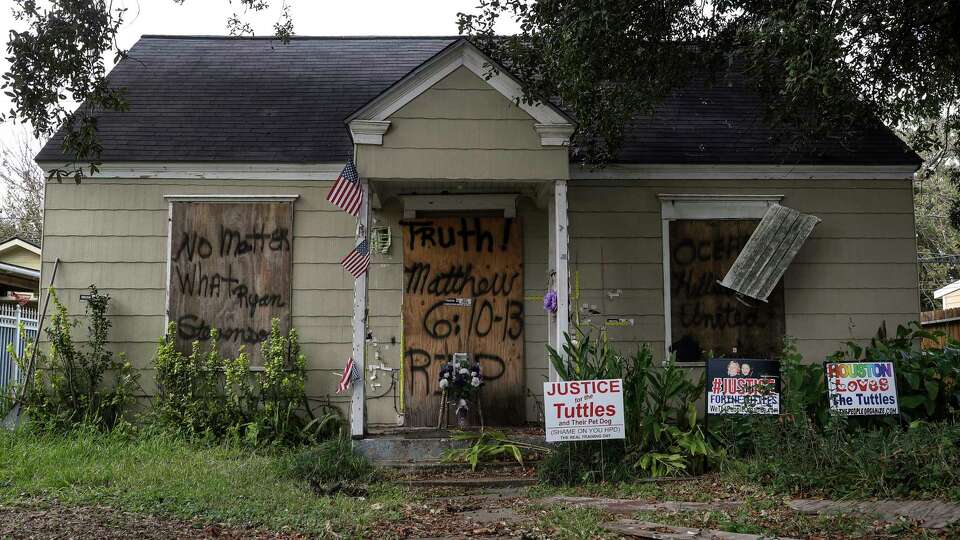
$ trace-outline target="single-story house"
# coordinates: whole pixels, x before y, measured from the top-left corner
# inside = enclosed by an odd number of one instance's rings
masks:
[[[39,292],[39,282],[41,262],[41,248],[30,241],[14,236],[0,243],[0,298],[15,298],[19,300],[32,297]]]
[[[934,291],[934,298],[942,301],[942,309],[944,310],[956,308],[960,307],[960,281],[955,281]]]
[[[83,314],[80,296],[91,282],[112,296],[112,341],[142,370],[150,394],[150,362],[159,337],[171,321],[184,345],[218,327],[224,351],[261,342],[273,318],[298,330],[310,371],[308,396],[330,398],[350,411],[354,436],[372,425],[428,426],[437,422],[439,366],[455,353],[466,353],[481,365],[487,381],[483,405],[487,424],[510,425],[537,420],[542,383],[553,375],[545,346],[559,344],[572,325],[604,330],[625,352],[647,343],[661,360],[672,350],[690,368],[701,368],[707,355],[776,357],[784,336],[792,336],[808,362],[816,362],[848,340],[869,338],[883,322],[894,325],[917,319],[919,302],[911,178],[921,161],[894,134],[877,123],[841,143],[833,138],[796,152],[762,121],[762,103],[743,78],[732,71],[710,86],[694,81],[630,124],[620,153],[604,168],[582,167],[569,143],[575,122],[555,103],[519,104],[520,83],[464,38],[446,37],[295,38],[288,44],[257,38],[144,36],[110,74],[111,84],[126,88],[131,110],[100,115],[103,164],[99,173],[81,182],[48,183],[45,201],[44,273],[60,258],[56,287],[72,313]],[[718,285],[767,211],[780,205],[820,219],[766,301],[753,301]],[[355,163],[365,197],[356,217],[331,204],[326,196],[350,159]],[[333,394],[345,363],[352,356],[366,379],[350,396]],[[340,263],[366,237],[371,265],[356,279]],[[57,136],[36,157],[46,171],[65,163]],[[556,312],[543,307],[547,291],[556,291]]]

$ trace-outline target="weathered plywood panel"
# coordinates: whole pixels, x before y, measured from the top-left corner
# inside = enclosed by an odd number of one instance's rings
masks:
[[[176,326],[176,343],[181,352],[189,353],[192,341],[208,341],[214,328],[220,332],[220,350],[229,357],[236,356],[244,346],[254,366],[262,361],[260,345],[269,335],[272,320],[278,319],[283,333],[290,328],[293,204],[288,202],[262,203],[227,203],[177,202],[172,204],[169,298],[169,316]]]
[[[403,308],[405,351],[405,376],[408,426],[428,426],[436,422],[440,394],[437,382],[440,367],[456,352],[467,352],[480,363],[487,383],[483,392],[484,419],[491,425],[515,425],[524,423],[524,300],[521,224],[513,218],[472,218],[440,218],[410,222],[405,225],[403,241],[405,273]]]
[[[784,332],[784,304],[782,284],[777,286],[767,302],[755,302],[748,306],[736,298],[732,292],[717,284],[729,270],[757,226],[757,220],[678,220],[670,222],[671,321],[673,338],[679,361],[700,361],[704,352],[726,355],[741,355],[752,358],[772,358],[781,351]]]

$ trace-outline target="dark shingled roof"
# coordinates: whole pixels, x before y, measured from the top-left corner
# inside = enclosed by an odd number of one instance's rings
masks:
[[[110,83],[127,89],[128,112],[102,114],[98,121],[104,161],[156,161],[321,163],[345,161],[353,153],[345,118],[422,63],[458,39],[454,37],[298,37],[285,45],[271,39],[179,36],[145,36],[129,51],[129,57],[111,70]],[[792,154],[775,142],[774,132],[760,121],[761,103],[742,81],[733,78],[708,87],[695,83],[665,100],[651,117],[637,118],[630,126],[617,162],[632,163],[831,164],[916,165],[920,159],[887,129],[880,125],[862,132],[862,136],[844,144],[828,141],[816,153]],[[37,161],[64,161],[57,135],[38,153]]]

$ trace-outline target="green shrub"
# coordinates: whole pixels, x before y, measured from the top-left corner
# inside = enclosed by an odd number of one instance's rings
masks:
[[[953,421],[932,423],[916,422],[905,430],[892,430],[879,427],[851,429],[844,418],[833,419],[823,431],[816,428],[808,418],[796,418],[780,423],[767,422],[759,424],[754,432],[756,452],[743,460],[729,460],[726,471],[736,477],[762,484],[782,494],[796,496],[907,498],[945,497],[960,501],[960,425]]]
[[[315,416],[305,396],[306,363],[293,328],[286,336],[279,331],[279,320],[273,319],[269,338],[262,343],[263,370],[251,371],[248,356],[243,351],[235,358],[224,358],[217,348],[218,332],[212,329],[210,344],[206,351],[201,350],[199,342],[193,342],[190,356],[182,354],[175,346],[175,327],[171,325],[159,344],[154,361],[158,391],[151,416],[154,422],[192,438],[227,439],[252,445],[269,444],[298,444],[326,439],[339,431],[342,421],[339,411],[331,406],[322,406],[322,414]]]
[[[115,355],[108,350],[110,323],[106,315],[110,299],[109,295],[102,294],[91,284],[86,300],[85,315],[88,322],[86,343],[81,345],[74,342],[71,331],[80,323],[68,315],[66,307],[60,302],[55,290],[51,288],[49,294],[55,308],[46,331],[49,342],[48,352],[37,351],[32,380],[25,381],[22,391],[24,412],[34,427],[62,432],[83,425],[109,430],[123,421],[124,415],[135,400],[135,391],[139,388],[138,375],[123,355]],[[34,348],[31,343],[21,358],[12,349],[8,349],[23,374],[29,372],[28,364]]]
[[[907,422],[919,419],[933,421],[951,418],[960,408],[960,343],[950,339],[941,347],[920,348],[921,340],[935,341],[943,335],[924,331],[915,321],[907,326],[898,326],[895,335],[889,336],[885,326],[881,327],[877,334],[865,347],[851,341],[847,345],[847,350],[834,353],[830,359],[836,361],[857,361],[892,362],[894,366],[901,414]]]
[[[589,481],[599,472],[605,477],[606,465],[600,462],[604,451],[612,451],[618,460],[625,460],[636,474],[659,476],[701,472],[722,456],[707,440],[697,421],[695,403],[703,392],[704,378],[697,382],[691,381],[688,373],[671,358],[659,366],[654,366],[652,350],[644,344],[631,357],[625,356],[611,346],[605,334],[595,340],[583,333],[576,342],[567,334],[562,355],[548,346],[550,358],[560,377],[565,380],[623,379],[626,443],[565,443],[558,445],[557,451],[546,459],[542,469],[545,481],[565,483]],[[572,470],[560,471],[565,466]],[[615,468],[615,477],[621,473]]]
[[[339,483],[369,483],[377,479],[378,471],[366,458],[354,452],[352,440],[346,435],[340,434],[315,446],[307,447],[288,456],[286,468],[293,478],[305,480],[313,484],[325,485]]]

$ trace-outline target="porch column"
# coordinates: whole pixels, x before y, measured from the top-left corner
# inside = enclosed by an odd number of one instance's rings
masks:
[[[354,365],[361,375],[360,382],[352,385],[350,427],[352,438],[362,438],[365,434],[365,349],[368,283],[368,271],[355,279],[354,284],[352,354]],[[361,179],[363,194],[358,219],[358,229],[360,237],[367,238],[368,230],[370,199],[370,187],[366,179]]]
[[[548,271],[554,275],[554,283],[557,293],[557,313],[548,319],[548,343],[560,353],[565,342],[564,334],[569,332],[570,304],[569,272],[568,259],[568,225],[567,180],[555,180],[553,187],[553,195],[548,201],[548,248],[550,252],[548,256]],[[549,380],[554,381],[560,379],[551,361],[548,367]]]

